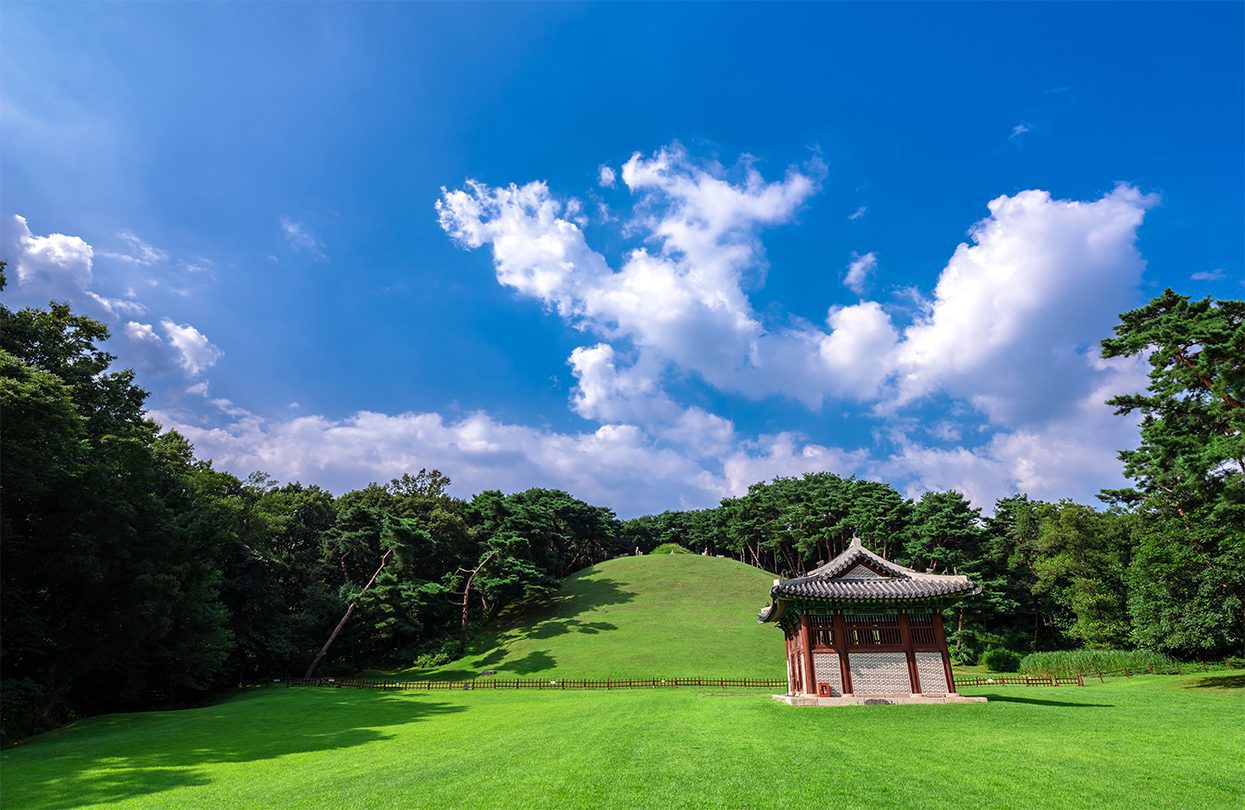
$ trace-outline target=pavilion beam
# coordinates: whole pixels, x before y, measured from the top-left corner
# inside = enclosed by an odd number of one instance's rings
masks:
[[[910,683],[911,694],[921,694],[921,687],[919,673],[916,662],[914,648],[912,640],[908,613],[906,609],[900,609],[898,618],[900,635],[907,661]]]
[[[812,631],[810,618],[807,612],[802,610],[800,616],[800,631],[803,649],[802,662],[804,669],[804,686],[805,694],[817,695],[817,687],[812,649],[813,645]]]
[[[834,611],[833,616],[833,636],[838,655],[841,677],[843,696],[854,694],[851,677],[850,663],[848,656],[848,638],[845,621],[840,611]]]
[[[957,694],[951,668],[948,649],[941,612],[935,607],[931,607],[931,610],[936,637],[942,658],[946,682],[947,694]]]

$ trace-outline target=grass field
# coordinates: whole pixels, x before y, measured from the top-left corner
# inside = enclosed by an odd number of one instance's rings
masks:
[[[991,698],[985,705],[848,707],[792,709],[759,694],[716,694],[711,690],[651,691],[378,693],[352,690],[263,688],[212,708],[103,717],[84,721],[0,754],[0,801],[6,807],[73,807],[89,805],[216,807],[719,807],[802,806],[1045,807],[1245,807],[1245,676],[1225,675],[1144,676],[1085,687],[973,689]]]
[[[734,560],[688,554],[669,554],[614,559],[584,570],[568,578],[547,608],[521,615],[504,616],[498,627],[483,635],[463,659],[433,670],[407,670],[405,677],[452,678],[474,677],[483,669],[495,669],[504,676],[531,677],[560,673],[566,677],[658,677],[681,676],[743,677],[785,677],[785,656],[782,632],[772,625],[758,626],[755,615],[767,604],[772,575]]]
[[[1245,799],[1245,675],[1200,674],[1144,676],[1079,687],[992,687],[963,691],[990,697],[987,704],[791,708],[755,691],[720,689],[565,691],[380,692],[344,689],[263,687],[206,708],[90,718],[0,753],[0,805],[7,808],[107,805],[142,807],[836,807],[1244,807]],[[509,617],[464,659],[435,672],[436,677],[473,675],[486,666],[516,676],[782,676],[782,633],[754,622],[770,585],[769,575],[732,561],[691,555],[664,555],[607,562],[573,576],[546,611]]]

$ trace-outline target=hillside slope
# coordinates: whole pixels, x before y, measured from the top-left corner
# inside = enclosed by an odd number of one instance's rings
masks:
[[[411,670],[420,677],[471,677],[486,669],[496,669],[500,676],[523,677],[659,677],[682,676],[735,677],[784,677],[785,669],[782,633],[773,626],[758,626],[755,615],[767,602],[773,575],[733,560],[695,555],[651,555],[610,560],[570,576],[547,606],[521,615],[502,616],[497,627],[477,640],[462,659],[434,670]]]

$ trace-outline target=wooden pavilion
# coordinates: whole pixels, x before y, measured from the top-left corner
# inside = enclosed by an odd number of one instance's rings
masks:
[[[772,604],[760,612],[758,622],[778,624],[785,633],[789,689],[787,696],[775,696],[795,705],[825,705],[884,702],[977,702],[985,698],[965,698],[956,694],[940,609],[949,603],[981,592],[981,587],[965,576],[921,573],[889,561],[867,549],[854,537],[848,550],[802,577],[775,580],[771,592]]]

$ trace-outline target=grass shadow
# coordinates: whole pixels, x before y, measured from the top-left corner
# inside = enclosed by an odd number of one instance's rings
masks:
[[[1211,676],[1202,678],[1186,687],[1191,688],[1240,689],[1245,688],[1245,674],[1230,674],[1226,675]]]
[[[465,706],[374,692],[275,689],[263,694],[200,709],[97,717],[40,737],[37,745],[20,746],[4,753],[4,785],[0,796],[5,807],[26,806],[69,808],[90,804],[110,804],[154,795],[177,788],[211,783],[202,766],[219,763],[244,763],[302,753],[345,749],[393,738],[381,729],[416,722],[435,715],[464,711]],[[269,722],[255,724],[256,701],[269,704],[260,711]]]
[[[531,674],[553,668],[553,659],[545,652],[532,652],[517,660],[508,660],[509,648],[517,641],[534,639],[545,640],[572,633],[592,635],[617,630],[617,626],[611,622],[581,620],[580,616],[597,608],[631,602],[637,594],[624,588],[620,581],[606,577],[592,576],[592,569],[587,569],[582,575],[574,575],[557,594],[539,602],[519,606],[503,612],[494,623],[493,627],[470,645],[468,654],[457,661],[434,670],[408,671],[413,677],[457,680],[477,677],[485,669],[500,669],[522,675]]]
[[[1003,695],[991,693],[980,695],[985,697],[991,702],[1013,703],[1072,708],[1112,708],[1115,704],[1082,703],[1033,698],[1020,697],[1012,695]]]

